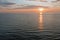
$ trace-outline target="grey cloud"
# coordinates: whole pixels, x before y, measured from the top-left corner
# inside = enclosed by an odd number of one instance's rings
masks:
[[[0,0],[0,6],[3,5],[14,5],[15,3],[10,2],[7,0]]]
[[[0,5],[14,5],[16,3],[0,3]]]
[[[0,0],[0,8],[9,8],[11,5],[15,5],[16,3],[9,2],[7,1],[5,2],[4,0]]]

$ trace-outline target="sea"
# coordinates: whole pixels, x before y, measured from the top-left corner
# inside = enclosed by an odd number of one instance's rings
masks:
[[[54,12],[48,13],[44,13],[40,15],[40,13],[30,12],[22,12],[18,13],[0,13],[0,40],[59,40],[60,38],[60,12]],[[41,21],[42,18],[42,23]],[[41,17],[41,15],[42,15],[42,16]]]

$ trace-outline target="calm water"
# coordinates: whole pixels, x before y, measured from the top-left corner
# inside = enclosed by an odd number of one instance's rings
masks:
[[[59,33],[60,29],[60,13],[44,13],[42,19],[43,17],[43,22],[44,23],[40,24],[40,15],[37,13],[32,12],[28,13],[14,13],[16,14],[12,13],[0,13],[0,40],[55,40],[60,39],[60,31]],[[43,25],[41,28],[40,25]],[[42,31],[41,32],[41,30],[42,30]]]

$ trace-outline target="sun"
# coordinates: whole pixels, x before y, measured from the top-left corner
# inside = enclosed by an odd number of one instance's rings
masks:
[[[38,8],[39,11],[43,11],[45,9],[43,8]]]

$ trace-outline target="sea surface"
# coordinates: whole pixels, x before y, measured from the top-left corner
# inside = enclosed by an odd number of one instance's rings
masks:
[[[41,18],[39,13],[31,12],[23,12],[19,13],[0,13],[0,40],[56,40],[60,39],[60,13],[59,12],[53,13],[43,13],[42,16],[43,23],[40,23],[40,18]],[[42,25],[44,26],[41,26]]]

